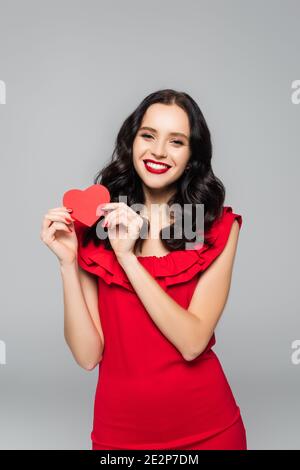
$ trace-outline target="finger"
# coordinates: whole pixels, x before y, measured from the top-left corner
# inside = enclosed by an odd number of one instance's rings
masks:
[[[71,219],[72,219],[72,216],[70,212],[62,210],[58,211],[60,210],[50,210],[46,213],[49,214],[58,214],[63,215]]]
[[[61,230],[68,231],[69,233],[70,229],[65,223],[55,221],[49,228],[49,231],[53,233],[57,230]]]
[[[139,222],[135,216],[134,220],[129,220],[127,214],[122,213],[118,216],[113,216],[109,226],[108,227],[109,234],[114,233],[118,226],[119,228],[124,227],[126,232],[126,239],[129,235],[130,238],[137,238],[137,236],[139,236],[141,230]],[[122,237],[123,239],[123,234]]]
[[[119,208],[123,207],[121,206],[126,206],[128,207],[125,203],[121,202],[115,202],[113,203],[106,203],[105,205],[101,206],[101,209],[105,211],[106,210],[114,209]]]
[[[65,210],[69,212],[71,212],[74,210],[65,206],[61,206],[61,207],[52,208],[49,210],[55,210],[53,211],[60,210]]]
[[[129,218],[127,213],[114,211],[114,212],[109,214],[107,217],[107,219],[108,227],[111,228],[115,227],[117,225],[121,224],[127,227],[128,227],[131,222],[132,224],[132,220]]]
[[[71,217],[69,213],[51,212],[53,213],[47,212],[49,213],[45,214],[43,220],[41,229],[43,230],[47,229],[51,225],[53,221],[62,221],[66,223],[67,224],[71,224],[74,219]]]
[[[104,219],[106,223],[105,226],[107,227],[111,227],[116,224],[116,216],[118,215],[119,218],[119,214],[120,215],[118,210],[114,210],[116,211],[110,212],[110,213],[106,215]]]
[[[53,223],[47,230],[42,233],[42,237],[46,244],[47,243],[54,242],[52,241],[56,238],[54,236],[57,230],[61,230],[67,232],[67,233],[71,233],[71,232],[68,227],[64,224],[59,222],[53,222]]]
[[[63,221],[64,222],[54,221],[50,219],[51,218],[45,216],[43,220],[42,226],[41,229],[41,236],[43,236],[43,234],[47,233],[54,223],[62,223],[62,225],[68,229],[68,225],[73,229],[74,229],[73,223],[71,223],[67,225],[66,226],[67,222]]]
[[[47,214],[45,215],[45,219],[47,219],[53,222],[54,221],[61,221],[67,223],[65,224],[69,224],[73,222],[73,221],[69,216],[67,217],[64,215],[58,214],[60,213],[56,214],[52,213],[54,214]]]
[[[113,211],[118,209],[116,208],[102,208],[101,206],[101,210],[103,214],[107,213],[111,213]]]
[[[42,229],[45,230],[46,230],[50,227],[56,222],[56,223],[60,223],[62,224],[69,229],[71,229],[71,231],[75,230],[75,226],[73,221],[69,222],[64,219],[65,218],[60,218],[52,216],[48,217],[45,216],[45,220],[44,218]]]
[[[114,210],[105,216],[104,219],[108,221],[112,220],[112,217],[119,217],[121,214],[127,218],[128,218],[128,223],[134,220],[137,215],[134,211],[130,211],[128,206],[124,205],[126,206],[121,206],[118,208]]]
[[[115,236],[123,238],[137,239],[140,234],[141,230],[141,225],[135,214],[134,220],[130,220],[126,212],[121,212],[118,214],[110,214],[110,220],[108,228],[109,237]],[[122,232],[118,232],[118,228]],[[122,229],[124,226],[125,232]]]
[[[51,226],[52,222],[47,218],[44,216],[43,218],[41,230],[42,232],[48,229],[49,226]]]

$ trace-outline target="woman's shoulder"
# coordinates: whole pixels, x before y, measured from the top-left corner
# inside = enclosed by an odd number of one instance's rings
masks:
[[[219,245],[223,245],[227,240],[234,221],[238,221],[239,229],[241,229],[243,221],[242,215],[236,212],[234,212],[232,206],[223,206],[220,217],[215,220],[209,232],[211,236],[215,243],[215,249]]]

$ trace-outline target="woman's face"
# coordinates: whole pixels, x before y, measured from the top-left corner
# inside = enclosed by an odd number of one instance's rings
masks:
[[[145,185],[149,188],[154,189],[165,188],[173,183],[181,176],[185,169],[190,156],[190,148],[189,143],[190,131],[188,117],[184,110],[175,104],[171,105],[167,105],[160,103],[155,103],[149,107],[144,115],[142,122],[133,142],[133,163],[136,171]],[[145,161],[148,159],[158,163],[147,167]],[[167,171],[165,165],[168,165]]]

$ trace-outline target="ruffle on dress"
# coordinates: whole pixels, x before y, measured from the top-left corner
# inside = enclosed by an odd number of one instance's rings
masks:
[[[242,224],[242,216],[233,212],[231,206],[223,206],[223,211],[221,217],[214,222],[210,230],[211,239],[214,243],[213,247],[209,248],[206,244],[201,244],[199,249],[196,244],[192,249],[173,251],[161,257],[153,256],[137,256],[138,260],[148,271],[155,278],[164,278],[164,282],[166,286],[174,285],[191,280],[194,276],[203,271],[211,264],[224,249],[234,220],[237,220],[241,229]],[[98,247],[91,240],[86,247],[82,245],[82,235],[84,226],[74,221],[75,229],[78,241],[78,263],[84,270],[102,278],[108,284],[115,284],[123,287],[133,292],[135,292],[125,272],[119,263],[114,252],[106,249],[103,242]]]

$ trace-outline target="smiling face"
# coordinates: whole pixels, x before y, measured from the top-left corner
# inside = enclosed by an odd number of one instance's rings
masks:
[[[150,189],[165,189],[176,181],[181,176],[185,169],[190,157],[190,148],[189,144],[190,130],[188,117],[185,111],[180,107],[175,104],[167,105],[160,103],[155,103],[148,108],[143,117],[143,119],[133,142],[133,163],[135,169],[145,186]],[[154,163],[145,164],[148,159]]]

